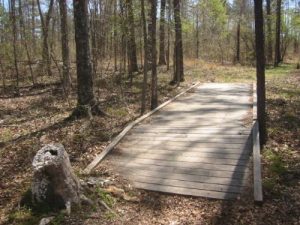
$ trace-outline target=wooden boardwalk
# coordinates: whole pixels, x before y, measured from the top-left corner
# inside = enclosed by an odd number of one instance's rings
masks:
[[[244,84],[222,84],[210,83],[201,85],[174,101],[152,116],[136,126],[125,137],[107,159],[109,163],[113,163],[118,172],[131,181],[135,187],[148,190],[221,199],[227,199],[236,198],[243,190],[246,184],[245,180],[249,172],[249,162],[252,149],[252,139],[251,135],[252,121],[252,85]]]

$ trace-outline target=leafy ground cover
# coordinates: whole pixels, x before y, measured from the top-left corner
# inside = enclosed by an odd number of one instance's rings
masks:
[[[73,214],[69,217],[62,213],[56,214],[52,224],[187,224],[300,224],[300,93],[300,71],[295,69],[295,64],[285,64],[280,67],[267,69],[267,121],[269,137],[267,144],[263,150],[263,180],[265,201],[261,206],[253,203],[251,188],[247,195],[235,201],[223,201],[164,194],[134,190],[128,183],[112,172],[108,165],[99,168],[93,175],[110,179],[114,188],[110,187],[103,188],[93,186],[88,188],[88,195],[93,199],[101,200],[107,208],[100,204],[92,206],[84,206],[73,210]],[[18,205],[22,197],[30,187],[32,173],[31,168],[31,161],[36,152],[42,145],[52,142],[61,142],[66,148],[70,156],[71,162],[77,174],[81,176],[80,173],[96,154],[100,153],[114,136],[121,131],[124,126],[139,115],[141,75],[137,75],[131,88],[125,81],[118,84],[108,77],[104,77],[96,82],[96,92],[103,109],[110,115],[109,119],[97,117],[73,121],[65,121],[76,103],[75,93],[67,100],[61,97],[61,91],[55,80],[45,80],[46,85],[34,88],[24,87],[19,98],[13,98],[2,93],[0,99],[0,178],[0,224],[37,224],[39,220],[44,214]],[[169,86],[170,74],[166,72],[164,67],[159,70],[159,95],[160,102],[165,101],[196,81],[207,82],[253,82],[255,78],[255,69],[251,67],[220,65],[198,61],[186,61],[186,82],[179,87]]]

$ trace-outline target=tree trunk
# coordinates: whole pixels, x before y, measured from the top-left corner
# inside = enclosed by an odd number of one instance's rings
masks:
[[[26,54],[27,58],[29,63],[28,62],[31,77],[33,85],[35,85],[35,79],[32,66],[32,62],[28,46],[27,39],[26,30],[24,20],[22,8],[23,8],[21,1],[22,0],[19,0],[19,16],[20,28],[22,29],[22,33],[21,37],[24,43]]]
[[[60,16],[61,36],[62,59],[63,61],[63,85],[66,97],[67,96],[68,96],[70,91],[71,83],[70,70],[69,47],[68,28],[67,9],[67,4],[66,0],[59,0]]]
[[[147,85],[147,81],[148,65],[148,61],[146,56],[148,52],[147,28],[145,12],[145,7],[144,0],[141,0],[141,17],[143,25],[143,29],[144,45],[144,52],[145,56],[144,59],[143,84],[142,94],[141,109],[141,114],[145,114],[144,113],[146,110],[146,101]]]
[[[166,4],[166,0],[161,0],[160,20],[160,32],[159,36],[160,40],[159,45],[160,43],[159,50],[159,60],[158,64],[161,65],[166,65],[165,52],[165,14]]]
[[[255,0],[255,32],[256,54],[256,65],[257,87],[257,116],[259,124],[260,139],[261,145],[265,144],[267,135],[266,132],[266,123],[265,116],[266,118],[265,105],[266,98],[265,87],[265,61],[264,46],[263,15],[263,9],[262,0]]]
[[[272,62],[273,60],[273,49],[272,32],[272,21],[271,4],[271,0],[266,0],[267,22],[267,27],[266,25],[267,31],[267,59],[268,63]]]
[[[276,13],[276,29],[275,46],[275,57],[274,66],[277,67],[279,65],[281,57],[281,52],[280,48],[281,40],[281,8],[282,0],[277,0]]]
[[[199,49],[200,45],[199,36],[199,9],[197,9],[196,12],[196,52],[195,56],[196,54],[196,59],[199,59]]]
[[[167,65],[167,69],[169,72],[170,66],[170,44],[171,40],[170,42],[171,34],[171,0],[168,0],[168,27],[167,31],[168,29],[167,40],[167,51],[166,55]]]
[[[174,6],[174,10],[175,28],[175,36],[174,55],[174,74],[173,79],[170,84],[177,84],[180,82],[184,81],[183,61],[183,54],[182,35],[181,19],[180,10],[180,0],[174,0],[173,2]]]
[[[89,39],[89,29],[88,10],[87,6],[88,4],[88,0],[73,0],[74,16],[75,35],[76,51],[77,78],[77,107],[73,112],[72,116],[79,117],[84,117],[94,115],[103,115],[103,112],[101,112],[94,97],[92,72],[90,52]]]
[[[237,25],[237,32],[236,47],[236,58],[235,62],[238,63],[240,63],[240,20]]]
[[[17,40],[17,36],[18,36],[17,32],[16,15],[16,11],[15,0],[11,0],[10,19],[11,19],[13,36],[13,55],[15,74],[16,78],[15,79],[15,89],[14,94],[15,96],[19,96],[20,95],[19,90],[19,69],[18,65]]]
[[[132,4],[132,0],[126,0],[126,4],[128,15],[128,29],[129,33],[128,38],[128,51],[129,69],[128,67],[129,74],[132,74],[134,72],[138,71],[137,56],[136,46],[135,33],[134,16]]]
[[[49,144],[39,150],[35,156],[32,164],[34,173],[33,177],[32,188],[32,192],[33,202],[38,205],[41,204],[47,204],[50,208],[57,209],[61,209],[66,208],[70,213],[71,204],[80,204],[81,200],[80,187],[79,179],[74,174],[70,163],[68,155],[64,148],[61,144]]]
[[[48,76],[51,76],[52,75],[51,68],[51,59],[49,45],[49,30],[50,22],[52,14],[54,2],[54,0],[50,0],[49,5],[48,11],[44,20],[44,18],[42,10],[40,3],[40,0],[37,0],[38,10],[39,11],[42,28],[43,44],[42,54],[43,60],[43,68],[46,63],[47,72]]]
[[[152,110],[156,108],[158,104],[157,87],[157,59],[156,40],[156,22],[157,4],[157,0],[152,0],[150,1],[151,5],[150,13],[151,17],[151,31],[150,35],[151,43],[151,64],[152,72],[151,99],[151,108]]]

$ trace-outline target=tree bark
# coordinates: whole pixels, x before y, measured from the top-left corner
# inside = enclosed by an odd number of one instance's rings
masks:
[[[54,2],[54,0],[50,0],[49,5],[48,11],[46,15],[46,18],[44,18],[42,10],[40,3],[40,0],[37,0],[38,10],[39,11],[42,28],[43,42],[43,51],[42,55],[43,59],[43,67],[46,63],[47,72],[48,76],[51,76],[52,75],[51,68],[51,60],[49,44],[49,30],[50,22],[52,14]]]
[[[150,0],[151,7],[150,11],[151,19],[151,32],[150,36],[151,42],[151,64],[152,72],[151,99],[151,108],[152,110],[156,108],[158,104],[157,87],[157,59],[156,40],[156,22],[157,4],[157,0]]]
[[[268,63],[272,62],[273,60],[273,49],[272,32],[272,21],[271,4],[271,0],[266,0],[266,5],[267,21],[267,27],[266,25],[267,31],[267,59]]]
[[[259,124],[260,139],[261,145],[265,144],[267,135],[266,132],[266,114],[265,103],[266,99],[265,86],[265,61],[264,44],[263,15],[263,9],[262,0],[255,0],[255,32],[256,54],[256,65],[257,87],[257,116]]]
[[[148,61],[146,56],[148,52],[147,27],[145,12],[145,5],[144,0],[141,0],[141,16],[143,27],[144,48],[144,55],[145,55],[144,59],[144,63],[143,80],[142,98],[141,105],[141,114],[145,114],[144,113],[146,110],[146,99],[147,87],[148,65]]]
[[[35,79],[32,66],[32,60],[30,54],[28,45],[27,40],[26,30],[25,26],[23,13],[22,9],[23,7],[21,1],[22,0],[19,0],[19,18],[20,28],[22,29],[22,33],[21,37],[24,43],[27,58],[29,62],[29,64],[28,62],[31,77],[33,85],[35,85]]]
[[[199,35],[199,11],[198,6],[197,4],[196,15],[196,52],[195,56],[196,54],[196,59],[199,59],[199,50],[200,46]]]
[[[17,35],[18,37],[17,30],[16,13],[16,9],[15,0],[11,0],[10,19],[12,24],[13,40],[13,55],[15,74],[16,78],[15,79],[15,89],[14,94],[15,96],[19,96],[20,95],[19,90],[19,69],[18,65],[17,40]]]
[[[160,34],[159,38],[160,40],[159,45],[160,43],[159,50],[159,60],[158,64],[161,65],[166,65],[165,52],[165,14],[166,4],[166,0],[161,0],[160,18]]]
[[[75,33],[76,53],[77,79],[77,108],[73,112],[72,116],[79,117],[84,117],[94,115],[103,115],[103,112],[99,109],[96,101],[94,97],[92,72],[90,52],[89,39],[89,29],[88,10],[87,6],[88,4],[88,0],[73,0],[74,16]]]
[[[277,0],[276,11],[276,29],[275,46],[275,58],[274,65],[276,68],[279,64],[281,59],[281,50],[280,46],[281,42],[281,8],[282,0]]]
[[[241,24],[239,23],[241,23],[239,19],[237,26],[237,32],[236,36],[237,34],[236,45],[236,57],[235,61],[236,63],[240,63],[240,30]]]
[[[174,55],[174,74],[173,79],[170,84],[177,84],[180,82],[184,81],[183,61],[183,54],[182,35],[181,19],[180,10],[180,0],[175,0],[173,2],[174,6],[174,10],[175,30],[175,36]]]
[[[128,67],[129,74],[132,74],[134,72],[138,71],[137,56],[136,46],[135,33],[134,16],[132,4],[132,0],[126,0],[126,4],[128,15],[128,29],[129,33],[128,38],[128,55],[129,65],[128,63],[129,69]]]
[[[62,52],[63,68],[63,85],[66,97],[67,96],[68,96],[70,91],[71,83],[70,70],[70,66],[69,47],[68,29],[67,8],[67,4],[66,0],[59,0],[60,14],[61,37],[61,48]]]

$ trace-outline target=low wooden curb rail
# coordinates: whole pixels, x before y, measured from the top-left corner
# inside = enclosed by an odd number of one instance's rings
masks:
[[[200,82],[197,82],[197,83],[191,86],[191,87],[180,93],[171,99],[165,102],[159,106],[155,109],[140,117],[134,121],[128,124],[122,132],[114,138],[112,142],[98,155],[96,157],[84,170],[83,172],[84,174],[88,174],[105,158],[108,154],[123,138],[134,126],[141,122],[145,119],[150,116],[181,96],[186,93],[200,84]]]
[[[262,182],[261,171],[261,160],[260,145],[259,128],[259,124],[257,118],[257,99],[256,86],[257,85],[253,84],[253,126],[252,130],[253,146],[253,173],[254,197],[254,201],[258,203],[262,203],[263,199]]]

